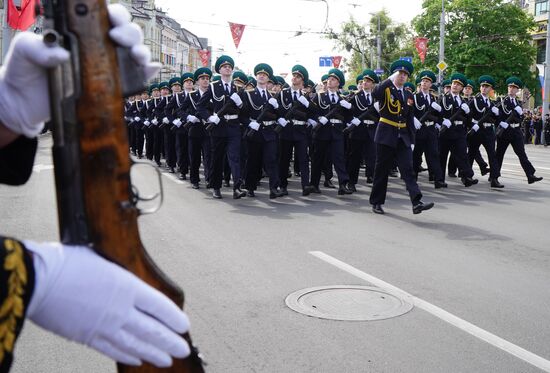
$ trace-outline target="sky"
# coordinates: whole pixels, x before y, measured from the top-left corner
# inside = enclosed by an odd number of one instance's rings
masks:
[[[224,54],[230,55],[235,61],[235,65],[250,75],[255,65],[263,62],[271,65],[276,75],[289,72],[294,64],[302,64],[307,68],[311,79],[316,82],[329,70],[325,67],[319,67],[319,57],[341,55],[346,56],[346,52],[335,49],[334,43],[319,33],[327,26],[336,31],[340,30],[340,25],[352,16],[359,24],[367,24],[372,16],[368,13],[377,12],[385,8],[394,21],[408,23],[421,12],[421,0],[390,0],[380,1],[358,0],[247,0],[222,1],[218,0],[183,1],[178,0],[156,0],[156,5],[164,10],[184,27],[198,36],[208,38],[214,57]],[[234,46],[228,22],[238,23],[246,25],[238,50]],[[304,31],[302,35],[296,37],[296,31]]]

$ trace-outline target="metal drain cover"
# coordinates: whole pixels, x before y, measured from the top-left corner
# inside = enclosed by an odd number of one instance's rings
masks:
[[[392,295],[374,287],[346,285],[335,285],[329,286],[313,287],[297,291],[289,295],[285,300],[286,305],[293,310],[306,315],[324,319],[351,321],[369,321],[386,319],[396,317],[404,314],[410,311],[414,307],[411,303]]]

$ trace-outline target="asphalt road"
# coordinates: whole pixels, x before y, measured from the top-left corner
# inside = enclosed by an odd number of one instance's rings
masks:
[[[455,179],[450,179],[448,190],[435,190],[423,172],[419,179],[425,201],[435,201],[434,209],[414,216],[402,181],[392,178],[384,216],[372,214],[368,202],[369,188],[363,183],[353,196],[338,197],[335,190],[323,189],[321,195],[301,197],[297,177],[289,185],[290,196],[272,201],[261,187],[256,199],[232,200],[228,188],[223,189],[224,200],[212,200],[209,190],[192,190],[190,184],[163,172],[165,203],[158,213],[140,217],[141,238],[158,265],[184,289],[193,338],[206,358],[208,372],[531,372],[550,371],[550,234],[550,148],[528,146],[528,154],[543,181],[529,186],[511,149],[507,153],[502,173],[503,190],[492,190],[484,177],[478,185],[466,189]],[[324,285],[373,285],[415,305],[411,311],[400,316],[378,321],[335,321],[306,316],[287,308],[285,298],[295,290]],[[33,176],[24,187],[0,187],[0,232],[22,238],[41,240],[57,240],[56,211],[49,135],[42,138]],[[115,364],[93,351],[47,333],[27,322],[16,348],[13,373],[42,372],[115,372]],[[343,313],[369,305],[336,300],[333,306]],[[133,175],[142,188],[154,179],[139,170]]]

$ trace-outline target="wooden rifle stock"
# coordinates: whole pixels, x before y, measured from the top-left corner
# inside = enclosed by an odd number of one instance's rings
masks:
[[[130,177],[131,160],[128,153],[127,129],[123,119],[123,95],[120,74],[128,74],[119,68],[116,47],[108,34],[110,27],[106,2],[94,0],[46,0],[45,5],[46,23],[51,23],[54,30],[45,33],[45,37],[56,33],[61,37],[62,45],[71,52],[70,69],[74,91],[67,90],[67,86],[55,81],[54,74],[50,74],[50,92],[56,92],[55,88],[65,87],[65,95],[51,96],[52,118],[58,125],[54,132],[54,160],[61,236],[64,243],[73,243],[87,244],[99,254],[117,263],[166,295],[182,308],[184,299],[182,290],[166,277],[154,263],[145,250],[140,238],[137,219],[139,212],[135,204],[136,197],[133,192]],[[161,369],[145,363],[137,368],[118,363],[118,373],[182,372],[189,373],[203,373],[201,361],[188,333],[183,336],[192,348],[191,356],[185,359],[175,359],[171,368]]]

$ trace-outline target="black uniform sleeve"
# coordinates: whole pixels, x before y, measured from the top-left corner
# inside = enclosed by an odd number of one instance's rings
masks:
[[[24,136],[20,136],[14,141],[8,145],[0,149],[0,183],[11,185],[22,185],[29,179],[31,174],[37,147],[37,138],[30,139]]]
[[[8,372],[13,360],[13,351],[16,340],[22,329],[27,309],[34,289],[35,279],[32,258],[29,252],[24,248],[23,244],[15,240],[8,238],[0,237],[0,372]]]

